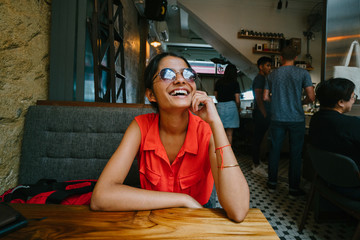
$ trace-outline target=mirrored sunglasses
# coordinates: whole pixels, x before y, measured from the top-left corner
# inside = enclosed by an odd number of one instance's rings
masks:
[[[157,75],[159,76],[161,80],[166,81],[175,81],[176,79],[176,75],[177,73],[181,73],[183,78],[189,82],[193,82],[196,80],[197,76],[196,72],[191,68],[185,68],[183,69],[179,72],[177,72],[172,69],[168,68],[163,68],[165,69],[160,70],[160,72],[155,76],[153,80],[155,79]]]

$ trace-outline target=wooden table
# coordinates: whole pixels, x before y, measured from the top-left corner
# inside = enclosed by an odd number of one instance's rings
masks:
[[[201,209],[175,208],[147,211],[121,212],[95,212],[90,210],[88,206],[45,205],[23,204],[9,204],[14,208],[23,214],[29,221],[27,226],[7,235],[3,239],[52,239],[161,239],[279,239],[269,223],[259,209],[250,209],[246,219],[241,223],[236,223],[228,219],[223,209]],[[43,220],[30,220],[44,218]]]

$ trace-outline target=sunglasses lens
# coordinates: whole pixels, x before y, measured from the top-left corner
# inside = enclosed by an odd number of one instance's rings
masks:
[[[174,81],[176,78],[176,72],[173,70],[169,68],[165,68],[160,71],[159,75],[162,80]],[[182,74],[183,78],[187,80],[192,82],[196,80],[196,73],[193,69],[189,68],[185,68],[184,70],[183,68]]]
[[[193,69],[189,68],[185,68],[187,69],[184,69],[182,74],[184,78],[188,81],[195,81],[196,77],[196,73]]]
[[[168,68],[165,68],[161,70],[159,76],[160,74],[160,78],[163,80],[175,80],[176,76],[176,74],[173,70]]]

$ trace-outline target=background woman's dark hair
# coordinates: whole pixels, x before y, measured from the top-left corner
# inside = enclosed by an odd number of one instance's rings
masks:
[[[223,80],[224,78],[224,82],[233,82],[237,81],[237,70],[236,66],[230,63],[230,64],[227,65],[225,70]]]
[[[144,77],[145,89],[153,89],[153,82],[155,74],[159,73],[158,72],[158,68],[160,61],[164,58],[168,56],[176,57],[182,59],[186,63],[188,67],[192,67],[191,66],[187,60],[184,57],[176,55],[176,54],[168,52],[164,52],[154,56],[150,61],[146,68],[144,73]],[[158,109],[158,106],[156,102],[151,102],[151,104],[154,108]]]
[[[332,78],[330,79],[322,82],[317,85],[316,90],[316,97],[319,101],[321,107],[326,107],[331,108],[335,107],[339,100],[349,101],[353,92],[355,88],[355,84],[351,81],[347,79],[341,78]]]

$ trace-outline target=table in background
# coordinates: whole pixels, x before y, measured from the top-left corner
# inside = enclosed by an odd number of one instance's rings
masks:
[[[246,219],[241,223],[235,223],[227,218],[223,209],[209,209],[205,208],[199,209],[179,208],[175,208],[146,211],[120,212],[95,212],[90,210],[89,206],[57,205],[11,204],[11,206],[23,214],[30,221],[27,226],[5,236],[3,239],[9,239],[13,240],[18,239],[78,239],[250,239],[279,239],[267,220],[259,209],[250,209]],[[43,220],[30,220],[43,218]]]

